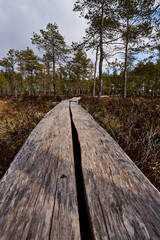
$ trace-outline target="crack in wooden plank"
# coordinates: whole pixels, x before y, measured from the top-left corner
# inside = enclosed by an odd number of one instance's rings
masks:
[[[83,176],[82,168],[81,163],[81,154],[80,143],[78,137],[77,131],[74,124],[72,117],[71,104],[71,100],[70,103],[70,114],[71,122],[72,136],[73,148],[75,167],[75,172],[77,191],[78,208],[79,212],[79,220],[80,226],[81,240],[94,240],[94,238],[91,225],[89,214],[87,201],[86,196],[84,183]]]

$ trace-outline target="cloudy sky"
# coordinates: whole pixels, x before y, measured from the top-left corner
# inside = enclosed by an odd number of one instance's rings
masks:
[[[38,53],[35,48],[31,43],[31,38],[34,32],[40,33],[39,32],[40,29],[45,29],[47,24],[56,22],[59,28],[60,33],[64,37],[67,44],[70,45],[74,41],[80,41],[85,34],[85,30],[86,24],[83,18],[79,18],[79,14],[72,11],[75,0],[0,0],[0,58],[5,57],[9,49],[17,49],[21,50],[26,48],[28,46]]]
[[[73,11],[73,7],[75,0],[0,0],[0,59],[6,56],[8,50],[13,49],[17,49],[19,50],[26,49],[28,46],[34,50],[37,55],[38,51],[35,46],[31,44],[31,37],[33,36],[33,32],[39,33],[39,29],[45,29],[47,24],[56,22],[59,28],[60,33],[64,37],[67,44],[71,45],[72,41],[79,42],[85,34],[85,29],[87,26],[84,19],[79,17],[79,13]],[[91,55],[89,52],[88,55],[94,62],[94,55]]]

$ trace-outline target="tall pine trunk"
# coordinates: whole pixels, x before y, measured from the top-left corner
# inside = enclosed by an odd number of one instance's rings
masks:
[[[93,89],[93,96],[95,96],[95,92],[96,82],[96,78],[97,68],[98,54],[99,46],[97,46],[96,52],[96,56],[95,65],[94,76]]]
[[[23,80],[22,73],[20,73],[20,77],[21,89],[21,97],[23,94]]]
[[[49,67],[50,67],[48,63],[47,68],[47,77],[48,91],[48,95],[50,95],[50,72]]]
[[[154,96],[157,96],[158,94],[158,82],[160,79],[160,49],[159,51],[159,58],[157,62],[157,70],[155,78],[154,91]]]
[[[126,36],[125,51],[125,59],[124,74],[123,89],[123,97],[126,98],[127,92],[127,73],[128,59],[128,36],[129,24],[129,20],[127,17],[127,31]]]
[[[99,69],[99,88],[98,101],[99,103],[102,94],[103,82],[102,70],[103,58],[103,32],[104,16],[104,0],[102,0],[101,11],[101,19],[100,34],[100,54]]]
[[[7,95],[10,95],[10,90],[8,77],[8,72],[7,74],[6,80],[7,82],[7,88],[6,89]]]
[[[17,84],[15,76],[14,65],[12,68],[13,79],[14,89],[14,94],[17,98]]]
[[[31,91],[30,82],[30,77],[28,73],[28,89],[29,97],[31,95]]]
[[[56,95],[56,86],[55,79],[56,75],[55,70],[55,50],[53,45],[53,56],[52,60],[53,64],[53,87],[54,95]]]
[[[53,87],[54,95],[56,95],[56,90],[55,77],[55,61],[53,61]]]

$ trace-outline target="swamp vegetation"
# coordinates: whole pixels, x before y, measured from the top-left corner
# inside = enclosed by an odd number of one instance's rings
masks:
[[[160,98],[144,98],[132,97],[124,99],[120,97],[106,97],[102,98],[99,104],[97,104],[96,98],[87,98],[83,97],[80,102],[81,104],[93,117],[118,143],[125,152],[155,186],[156,188],[160,190]]]

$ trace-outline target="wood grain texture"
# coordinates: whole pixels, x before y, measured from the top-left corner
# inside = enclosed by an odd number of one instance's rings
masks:
[[[69,101],[63,101],[47,114],[32,132],[20,151],[15,158],[9,169],[0,182],[0,240],[80,240],[79,219],[77,199],[71,128],[71,120],[69,110]],[[71,99],[72,118],[78,134],[81,151],[81,157],[85,191],[91,230],[93,234],[93,240],[106,240],[147,239],[160,240],[160,194],[123,151],[115,141],[109,136],[105,130],[98,125],[88,113],[77,104],[78,98]]]
[[[110,239],[115,240],[122,240],[130,239],[141,240],[145,239],[160,240],[160,194],[149,181],[135,165],[119,146],[104,129],[99,126],[90,115],[75,102],[71,102],[71,108],[73,121],[77,130],[81,148],[82,168],[89,214],[90,216],[91,226],[95,240],[106,240]]]
[[[74,167],[71,130],[71,125],[69,111],[69,101],[63,101],[46,115],[32,132],[20,151],[15,158],[7,172],[0,182],[0,240],[80,240],[79,222],[76,191]]]

